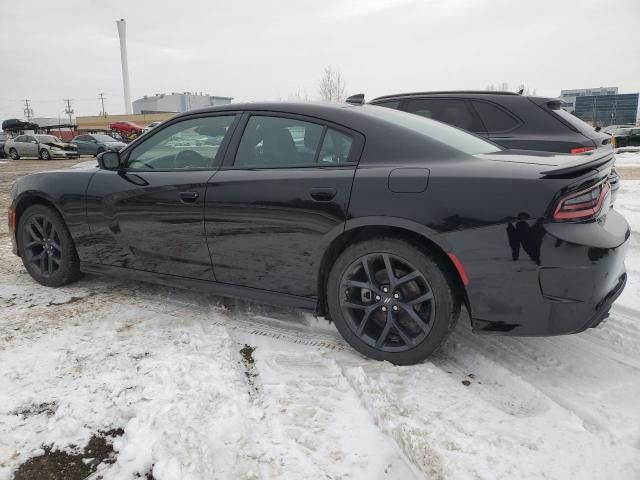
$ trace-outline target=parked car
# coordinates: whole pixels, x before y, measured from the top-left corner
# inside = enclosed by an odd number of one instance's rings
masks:
[[[113,138],[111,136],[103,134],[85,134],[83,135],[79,135],[70,141],[71,144],[76,146],[79,154],[82,155],[92,155],[96,156],[101,153],[107,151],[117,151],[123,148],[126,144]]]
[[[150,131],[161,124],[163,122],[157,121],[156,122],[152,122],[142,129],[142,134],[144,134]]]
[[[513,335],[551,335],[576,333],[599,324],[626,284],[624,261],[630,230],[624,218],[613,208],[608,180],[614,158],[613,149],[572,156],[540,152],[510,151],[475,135],[436,121],[373,105],[260,103],[207,108],[178,115],[120,151],[100,153],[97,166],[33,174],[19,178],[12,191],[8,222],[14,249],[35,281],[54,288],[78,280],[82,272],[113,274],[140,281],[150,281],[309,309],[329,318],[355,350],[373,358],[405,365],[421,361],[438,347],[454,328],[463,305],[469,310],[474,332]],[[168,145],[187,131],[212,139],[205,144],[179,149]]]
[[[9,139],[9,138],[8,134],[4,132],[0,132],[0,158],[6,158],[6,153],[4,149],[4,145],[5,145],[7,139]]]
[[[618,128],[609,132],[612,137],[614,145],[617,147],[636,146],[640,146],[640,127],[632,127],[630,128]]]
[[[79,155],[75,146],[69,143],[63,142],[54,135],[34,134],[26,134],[7,140],[4,147],[5,151],[13,160],[17,160],[21,157],[36,157],[45,160],[50,160],[53,158],[78,158]]]
[[[612,125],[602,128],[601,132],[606,133],[610,133],[615,130],[622,128],[632,128],[635,126],[630,124],[626,124],[624,125]]]
[[[123,141],[128,143],[134,140],[142,134],[142,127],[131,122],[125,121],[119,122],[114,122],[109,125],[111,131],[111,135],[116,138],[119,138]]]
[[[577,154],[599,148],[611,148],[611,136],[598,131],[562,108],[562,101],[552,98],[526,96],[508,92],[482,91],[451,91],[439,92],[409,93],[383,96],[372,100],[371,104],[397,109],[437,120],[470,131],[506,148]]]

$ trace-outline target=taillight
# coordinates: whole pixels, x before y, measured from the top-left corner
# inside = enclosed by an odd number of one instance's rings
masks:
[[[585,153],[590,151],[595,150],[595,147],[591,146],[593,147],[584,147],[572,148],[570,151],[571,154],[580,154]]]
[[[587,189],[572,193],[560,199],[553,213],[553,219],[562,221],[573,220],[585,220],[595,217],[600,212],[610,190],[610,186],[608,182],[604,182]]]

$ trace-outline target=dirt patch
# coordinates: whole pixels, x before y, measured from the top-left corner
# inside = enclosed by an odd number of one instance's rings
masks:
[[[49,416],[53,416],[57,410],[58,406],[57,402],[45,402],[38,404],[33,404],[22,407],[15,410],[10,414],[15,415],[21,415],[26,418],[29,417],[42,414]]]
[[[15,473],[14,480],[83,480],[94,472],[101,463],[114,463],[115,459],[113,450],[112,439],[125,433],[122,429],[115,429],[104,432],[99,432],[91,438],[82,452],[78,453],[71,453],[59,450],[53,450],[51,446],[43,446],[44,454],[29,459],[19,466]]]
[[[77,297],[73,296],[69,299],[65,301],[57,301],[53,300],[49,302],[46,306],[48,307],[53,306],[58,306],[63,305],[72,304],[77,302],[88,298],[96,294],[94,293],[96,292],[92,292],[87,295],[82,297]]]
[[[243,358],[243,361],[249,364],[254,364],[255,362],[252,355],[255,350],[255,348],[249,345],[245,344],[243,348],[240,351],[241,354]]]
[[[258,374],[255,369],[255,360],[253,357],[253,353],[256,348],[246,344],[240,350],[242,361],[243,371],[249,387],[248,393],[250,397],[255,398],[259,396],[260,390],[256,378]]]

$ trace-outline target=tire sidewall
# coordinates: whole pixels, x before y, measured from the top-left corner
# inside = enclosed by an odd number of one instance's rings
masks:
[[[383,238],[365,241],[348,247],[338,258],[334,264],[329,276],[327,288],[327,302],[331,317],[340,333],[351,346],[361,353],[377,360],[386,360],[399,365],[415,364],[421,362],[437,349],[453,330],[460,311],[460,303],[455,297],[453,287],[441,265],[432,257],[423,253],[419,248],[404,240],[392,238]],[[340,286],[342,277],[345,271],[356,259],[371,253],[389,253],[404,259],[423,274],[429,283],[434,295],[435,303],[434,325],[429,333],[421,343],[409,350],[401,352],[384,352],[372,347],[360,339],[350,328],[340,306]]]
[[[58,212],[47,206],[43,205],[34,205],[27,208],[21,216],[18,224],[17,241],[23,263],[29,274],[39,283],[46,286],[56,287],[61,286],[76,280],[79,276],[79,263],[73,242],[64,222]],[[61,262],[60,267],[53,275],[46,277],[39,274],[27,261],[25,247],[25,226],[35,215],[42,215],[51,221],[59,235],[61,250]]]
[[[51,160],[51,156],[47,149],[42,149],[40,152],[40,158],[43,160]]]

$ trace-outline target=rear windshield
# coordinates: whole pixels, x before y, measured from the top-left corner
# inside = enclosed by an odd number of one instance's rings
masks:
[[[574,115],[559,107],[557,108],[552,108],[553,113],[558,116],[567,123],[568,123],[575,129],[582,133],[587,134],[592,134],[595,130],[594,128],[580,119]]]
[[[483,154],[495,152],[502,150],[502,148],[488,141],[467,132],[444,123],[417,115],[387,108],[368,105],[357,108],[362,108],[365,112],[414,131],[436,141],[440,142],[469,155]]]

